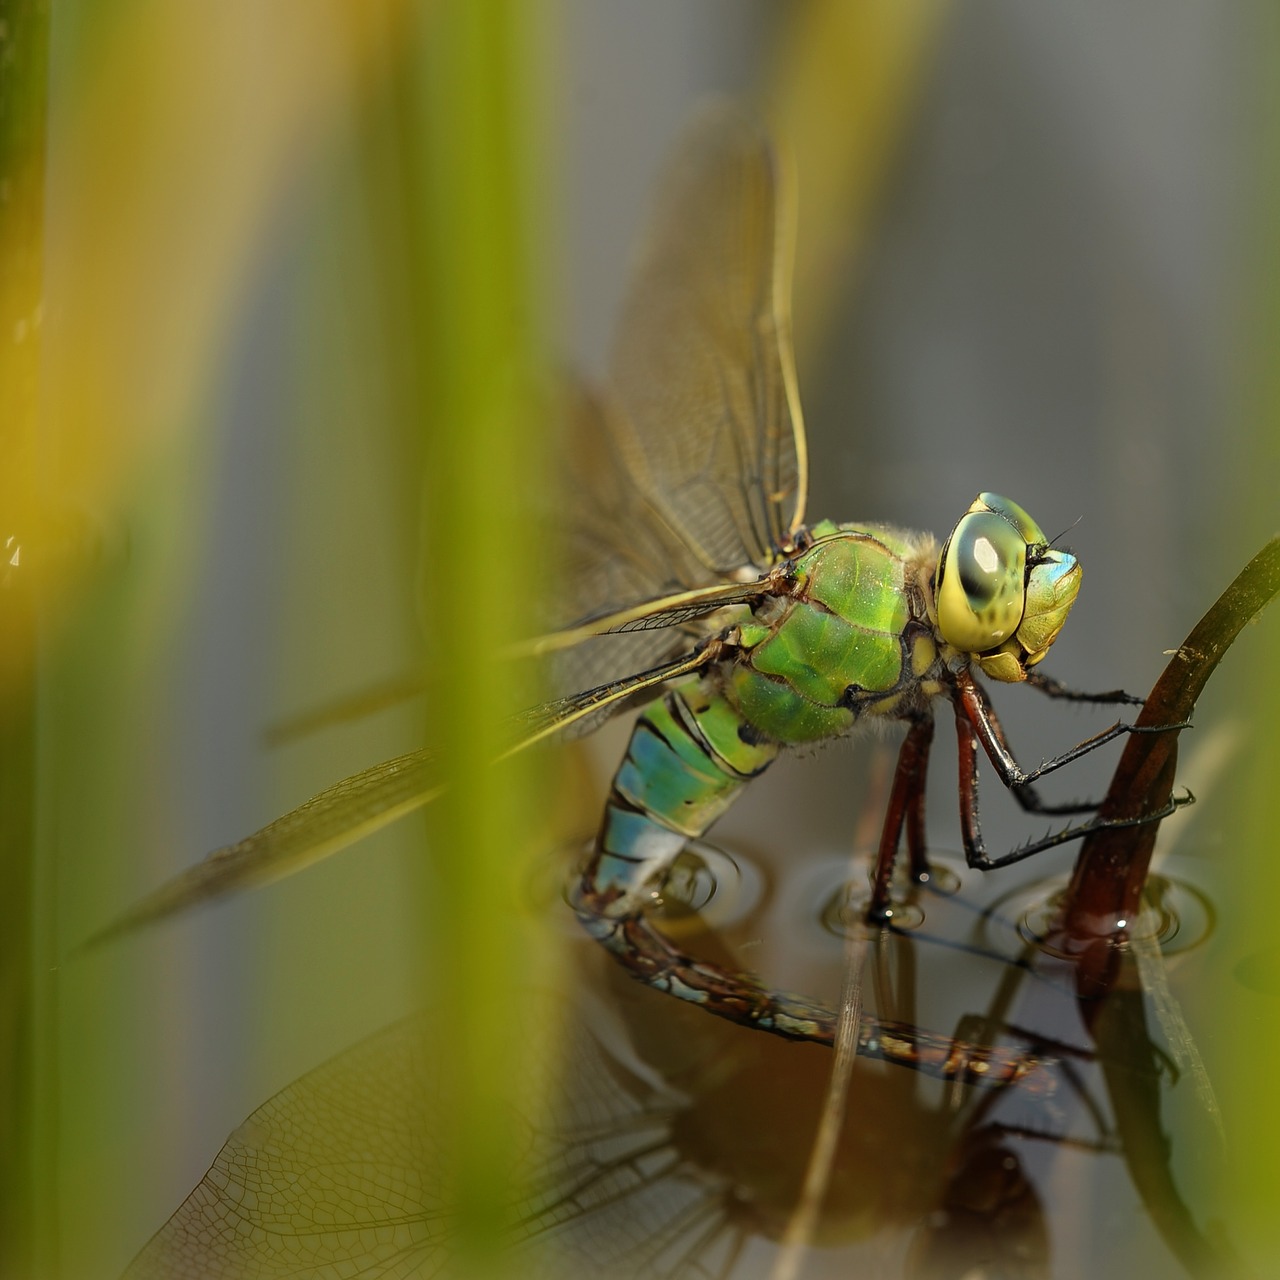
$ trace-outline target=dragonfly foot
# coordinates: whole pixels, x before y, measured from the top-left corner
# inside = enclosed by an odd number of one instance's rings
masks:
[[[1147,733],[1156,734],[1190,729],[1194,727],[1192,720],[1188,718],[1180,722],[1175,722],[1153,725],[1125,724],[1124,731],[1132,733]]]

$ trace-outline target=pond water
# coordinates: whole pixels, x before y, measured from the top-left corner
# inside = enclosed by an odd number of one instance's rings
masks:
[[[1006,1086],[934,1078],[899,1062],[856,1058],[804,1249],[786,1250],[829,1097],[835,1055],[828,1049],[746,1030],[637,984],[583,936],[554,890],[534,894],[570,953],[568,988],[552,996],[560,1061],[550,1099],[535,1092],[509,1116],[527,1152],[524,1188],[511,1218],[512,1275],[610,1277],[1033,1277],[1211,1274],[1231,1253],[1204,1225],[1215,1214],[1207,1171],[1224,1156],[1221,1124],[1195,1025],[1179,1001],[1231,958],[1215,933],[1214,895],[1193,861],[1163,866],[1116,989],[1103,1000],[1077,1001],[1071,966],[1035,943],[1055,882],[980,875],[941,855],[929,886],[899,886],[909,926],[868,932],[847,905],[860,894],[869,861],[831,851],[776,863],[755,851],[699,846],[671,879],[660,926],[692,954],[753,970],[775,985],[838,1004],[852,956],[860,965],[863,1016],[1003,1050],[1027,1069]],[[453,1228],[437,1150],[439,1030],[424,1013],[363,1042],[281,1092],[236,1130],[205,1179],[129,1271],[131,1280],[152,1276],[450,1275]],[[561,849],[549,864],[548,886],[570,853]]]

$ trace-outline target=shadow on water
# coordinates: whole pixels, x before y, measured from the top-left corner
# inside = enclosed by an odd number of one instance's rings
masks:
[[[557,995],[562,1061],[551,1104],[532,1096],[509,1117],[527,1149],[527,1189],[510,1216],[514,1275],[615,1277],[887,1276],[924,1280],[1182,1273],[1196,1278],[1250,1274],[1182,1188],[1178,1170],[1224,1160],[1223,1124],[1178,992],[1227,979],[1212,971],[1214,898],[1190,863],[1147,877],[1153,824],[1108,830],[1102,857],[1093,838],[1067,883],[983,877],[941,857],[928,885],[899,884],[899,926],[870,929],[859,910],[869,858],[791,857],[775,867],[763,856],[698,845],[669,877],[660,925],[688,952],[764,974],[831,1000],[851,936],[863,946],[862,1009],[884,1022],[931,1030],[1023,1063],[1002,1082],[937,1078],[898,1062],[858,1058],[798,1270],[785,1253],[833,1075],[830,1050],[753,1033],[637,984],[586,938],[571,933],[573,988]],[[133,1264],[128,1277],[449,1274],[452,1218],[437,1148],[437,1037],[426,1014],[393,1026],[309,1073],[259,1108],[230,1138],[204,1179]],[[1170,724],[1188,710],[1237,631],[1276,591],[1280,540],[1257,557],[1179,650],[1143,714]],[[1173,779],[1169,735],[1143,735],[1120,765],[1106,813],[1159,811]],[[538,894],[549,921],[573,925],[557,893]],[[1097,905],[1111,892],[1126,913],[1100,929]],[[1123,898],[1138,858],[1146,896]],[[547,881],[558,881],[571,854],[560,850]]]

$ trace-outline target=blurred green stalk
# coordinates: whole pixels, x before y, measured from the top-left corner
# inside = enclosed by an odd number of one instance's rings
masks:
[[[429,866],[420,881],[424,971],[429,1006],[438,1013],[443,1159],[427,1176],[453,1183],[438,1190],[458,1208],[455,1244],[458,1274],[488,1276],[502,1271],[502,1243],[518,1188],[519,1135],[509,1123],[508,1102],[533,1054],[512,1029],[538,963],[514,907],[535,792],[531,761],[496,767],[502,721],[534,696],[500,652],[514,635],[530,631],[548,555],[521,516],[544,483],[544,426],[536,392],[539,370],[545,367],[538,251],[540,191],[534,183],[547,172],[540,60],[550,9],[509,0],[447,0],[418,14],[413,47],[387,105],[392,145],[375,159],[385,224],[401,233],[383,245],[385,288],[395,304],[400,352],[391,354],[401,417],[419,433],[423,488],[422,614],[425,620],[428,740],[440,749],[449,789],[428,813]]]
[[[39,554],[38,461],[39,308],[42,294],[44,187],[49,6],[33,0],[5,0],[0,7],[0,183],[4,193],[0,239],[0,1277],[29,1277],[33,1274],[36,1148],[36,975],[46,968],[35,963],[33,916],[37,879],[34,815],[35,798],[37,590],[30,561]]]
[[[1241,509],[1264,513],[1274,534],[1280,528],[1280,184],[1280,12],[1265,4],[1252,11],[1257,27],[1253,69],[1256,110],[1243,140],[1255,162],[1244,262],[1242,369],[1245,381],[1240,410],[1251,429],[1236,434],[1246,448],[1230,462]],[[1280,823],[1276,809],[1276,786],[1280,771],[1280,608],[1274,605],[1262,615],[1247,669],[1231,665],[1228,676],[1244,737],[1241,759],[1229,790],[1231,819],[1221,851],[1229,891],[1228,918],[1241,933],[1223,943],[1270,974],[1280,972],[1280,953],[1274,944],[1280,900]],[[1280,1055],[1280,999],[1274,989],[1254,990],[1237,971],[1225,990],[1218,993],[1220,1033],[1232,1047],[1223,1105],[1233,1143],[1228,1153],[1229,1182],[1222,1200],[1238,1208],[1255,1245],[1270,1268],[1280,1264],[1280,1226],[1275,1215],[1280,1196],[1280,1097],[1275,1081],[1275,1065]],[[1229,518],[1218,526],[1229,540],[1236,530]]]

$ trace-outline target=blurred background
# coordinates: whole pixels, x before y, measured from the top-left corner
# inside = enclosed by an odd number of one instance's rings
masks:
[[[1084,590],[1049,666],[1071,685],[1146,693],[1172,649],[1280,521],[1277,251],[1280,19],[1268,3],[982,3],[561,0],[557,5],[368,3],[226,3],[199,11],[134,0],[104,10],[15,4],[0,28],[8,86],[32,131],[6,137],[6,417],[0,425],[4,628],[5,986],[12,1134],[5,1212],[31,1229],[6,1275],[115,1276],[202,1175],[225,1137],[272,1092],[422,1001],[422,974],[450,926],[420,869],[423,828],[412,820],[303,875],[83,955],[75,947],[159,882],[342,777],[423,740],[421,702],[270,748],[270,725],[431,663],[468,665],[455,705],[485,698],[501,631],[529,611],[554,565],[509,519],[511,501],[555,472],[555,425],[518,412],[522,372],[559,364],[605,378],[610,334],[660,164],[688,116],[711,93],[754,100],[790,152],[800,190],[794,328],[811,457],[810,515],[947,531],[980,489],[1010,495],[1083,560]],[[1178,849],[1221,877],[1219,942],[1273,966],[1276,625],[1273,615],[1245,633],[1201,703],[1183,772],[1201,802],[1178,820]],[[1208,990],[1188,1015],[1219,1088],[1231,1144],[1233,1238],[1267,1258],[1275,1187],[1277,981]],[[724,824],[757,842],[807,846],[848,841],[869,752],[842,746],[777,767]],[[997,702],[1028,765],[1109,722],[1011,690]],[[512,960],[512,942],[475,932],[495,863],[478,858],[456,943]],[[931,838],[955,847],[954,755],[944,731],[932,785]],[[993,849],[1029,835],[1024,818],[989,788],[983,815]],[[444,982],[482,1003],[494,980],[462,959]],[[1103,790],[1111,759],[1084,762],[1069,791]],[[599,751],[596,804],[621,740],[614,731]]]

